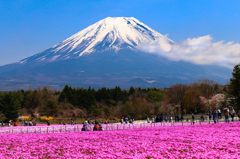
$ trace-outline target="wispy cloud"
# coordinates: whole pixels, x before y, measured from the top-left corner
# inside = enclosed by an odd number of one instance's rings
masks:
[[[204,65],[208,64],[224,66],[229,68],[233,68],[233,66],[239,63],[240,63],[240,45],[239,43],[229,42],[226,43],[223,41],[214,42],[213,38],[209,35],[205,35],[207,36],[203,36],[195,38],[189,38],[178,44],[172,45],[170,41],[168,40],[167,36],[164,36],[158,40],[154,43],[150,44],[143,44],[139,46],[139,50],[140,49],[145,52],[157,54],[167,58],[174,61],[178,61],[181,60],[197,64],[204,64]]]

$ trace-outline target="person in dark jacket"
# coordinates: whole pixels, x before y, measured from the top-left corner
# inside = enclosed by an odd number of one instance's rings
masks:
[[[47,120],[47,125],[50,126],[50,122],[51,121]]]
[[[163,122],[163,114],[161,112],[160,118],[160,122]]]
[[[123,124],[123,116],[121,120],[120,118],[120,123]]]
[[[94,126],[93,131],[102,131],[102,128],[101,123],[100,125],[97,121]]]
[[[72,118],[71,121],[71,125],[74,125],[74,122]]]
[[[204,118],[202,114],[201,117],[201,121],[204,122]]]
[[[214,108],[212,113],[214,122],[216,125],[217,117],[217,110]]]
[[[193,113],[192,116],[192,122],[194,126],[195,121],[194,120],[195,118]]]

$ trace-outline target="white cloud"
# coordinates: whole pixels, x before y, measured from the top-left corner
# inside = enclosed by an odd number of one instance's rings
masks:
[[[224,41],[222,41],[214,42],[212,37],[209,35],[204,36],[195,38],[189,38],[179,44],[171,45],[167,36],[164,36],[158,40],[154,43],[150,44],[143,44],[138,48],[146,52],[157,54],[167,58],[174,61],[178,61],[181,60],[197,64],[208,64],[224,66],[232,69],[234,65],[239,64],[240,62],[240,44],[232,42],[224,43]]]

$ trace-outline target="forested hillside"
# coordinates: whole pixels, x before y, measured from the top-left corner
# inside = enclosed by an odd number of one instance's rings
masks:
[[[95,117],[108,118],[119,118],[127,116],[127,117],[137,119],[144,119],[160,113],[171,115],[177,114],[182,115],[192,113],[206,112],[209,108],[218,107],[222,107],[226,104],[226,100],[228,97],[228,90],[226,86],[222,86],[211,80],[205,79],[201,79],[196,82],[188,85],[184,84],[179,84],[173,85],[169,88],[162,89],[152,88],[144,89],[131,87],[129,90],[123,90],[119,87],[115,87],[114,89],[109,89],[103,88],[96,90],[89,87],[88,89],[80,88],[73,88],[67,85],[66,85],[62,91],[51,90],[50,86],[42,88],[39,86],[37,90],[32,90],[31,88],[27,91],[21,90],[9,92],[0,92],[0,99],[1,119],[4,120],[16,119],[20,116],[28,116],[31,118],[38,118],[42,116],[51,116],[55,118],[91,118]]]

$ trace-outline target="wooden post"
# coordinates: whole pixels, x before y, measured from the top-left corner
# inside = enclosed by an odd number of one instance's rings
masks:
[[[53,128],[53,134],[54,132],[54,126]]]
[[[41,126],[40,128],[40,134],[41,132]]]
[[[123,131],[125,128],[125,123],[123,126]]]
[[[162,125],[162,120],[161,122],[161,127]]]
[[[130,128],[130,122],[129,124],[129,130]]]
[[[151,122],[151,126],[152,128],[152,124]]]
[[[13,134],[13,130],[12,128],[12,132]]]
[[[77,133],[79,131],[78,126],[77,124]]]
[[[27,129],[27,134],[28,132],[28,127]]]
[[[210,117],[209,119],[209,125],[210,123]]]
[[[118,129],[118,123],[117,125],[117,131]]]
[[[36,127],[35,129],[35,134],[36,132]]]
[[[21,132],[22,134],[22,130],[21,128]]]
[[[154,123],[154,128],[155,126],[155,121]]]
[[[65,127],[65,132],[67,132],[66,125]]]
[[[183,119],[182,121],[182,127],[183,125]]]
[[[48,132],[48,126],[47,128],[47,134]]]

